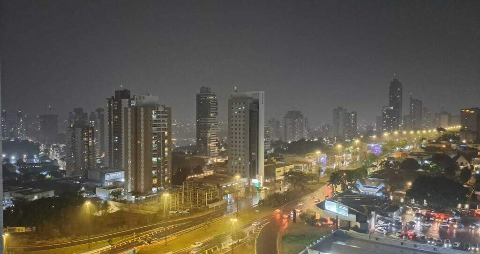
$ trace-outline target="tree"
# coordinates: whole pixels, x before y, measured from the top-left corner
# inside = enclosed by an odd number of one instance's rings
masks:
[[[422,204],[424,199],[428,205],[436,209],[455,208],[459,203],[465,203],[467,199],[468,191],[462,184],[443,176],[430,177],[428,176],[419,176],[413,183],[411,187],[406,194],[410,199],[413,199]]]
[[[122,190],[118,189],[119,190],[114,190],[110,192],[108,196],[110,196],[108,197],[116,201],[117,200],[121,197],[123,193],[122,194]]]
[[[285,181],[296,189],[300,189],[304,190],[309,179],[309,178],[306,173],[299,171],[291,170],[285,173],[284,172],[284,177]]]
[[[464,184],[468,182],[471,177],[472,173],[472,170],[466,167],[461,170],[459,178],[460,182]]]
[[[336,186],[341,184],[342,182],[342,176],[340,171],[335,171],[330,174],[330,177],[328,181],[328,185],[331,185],[333,187],[333,191],[336,192]]]
[[[400,169],[406,171],[413,172],[417,170],[421,167],[418,162],[414,159],[410,158],[406,158],[400,165]]]
[[[453,178],[454,178],[458,167],[455,166],[455,165],[451,165],[446,167],[444,172],[446,177]]]
[[[196,174],[200,174],[204,173],[203,168],[202,170],[202,166],[198,165],[200,166],[196,166],[193,170],[193,173]]]
[[[455,160],[448,156],[448,155],[441,153],[437,153],[433,155],[431,159],[432,163],[434,163],[439,166],[438,167],[439,171],[443,171],[449,166],[453,166],[456,164]]]

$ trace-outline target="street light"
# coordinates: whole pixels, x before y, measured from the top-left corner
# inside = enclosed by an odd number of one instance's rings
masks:
[[[90,214],[90,206],[91,202],[90,201],[86,201],[85,203],[87,212],[88,226],[87,230],[88,238],[87,237],[88,244],[88,248],[90,251],[90,233],[91,229]]]
[[[238,221],[237,218],[231,218],[230,220],[232,224],[235,237],[235,238],[237,237],[236,232],[235,222],[236,223]],[[234,243],[233,238],[234,238],[232,234],[232,238],[231,253],[233,254],[233,247]]]
[[[163,193],[162,195],[164,198],[164,214],[163,216],[164,222],[166,221],[166,206],[167,200],[166,202],[167,198],[171,195],[168,193]],[[165,245],[167,245],[167,228],[168,228],[165,223],[164,224],[164,237]]]
[[[8,233],[4,233],[3,236],[4,252],[7,253],[8,253],[7,248],[7,236],[9,235]]]
[[[238,175],[235,175],[237,190],[236,191],[236,200],[235,200],[237,204],[236,205],[236,215],[238,218],[239,214],[239,183],[240,175],[236,174]]]

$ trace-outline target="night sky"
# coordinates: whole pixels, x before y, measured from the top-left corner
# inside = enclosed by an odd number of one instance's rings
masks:
[[[228,94],[237,86],[239,90],[262,90],[266,92],[267,117],[282,117],[287,110],[296,107],[314,124],[331,123],[333,107],[339,106],[358,111],[359,118],[371,122],[381,113],[381,106],[388,104],[388,86],[394,74],[404,84],[404,112],[408,112],[408,97],[410,92],[434,112],[439,112],[442,104],[448,111],[457,114],[460,108],[478,106],[480,102],[480,1],[259,1],[112,1],[33,1],[3,0],[1,6],[3,71],[2,106],[10,111],[21,109],[28,114],[46,113],[48,104],[64,118],[73,107],[83,107],[89,110],[106,105],[106,98],[122,85],[136,94],[149,92],[160,97],[162,103],[173,107],[173,117],[180,120],[193,120],[195,116],[195,94],[201,86],[210,86],[218,94],[221,111],[220,119],[225,119]]]

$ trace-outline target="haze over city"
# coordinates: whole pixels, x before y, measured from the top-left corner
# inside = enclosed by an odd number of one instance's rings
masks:
[[[1,144],[0,196],[3,208],[0,217],[0,253],[11,254],[139,254],[323,254],[398,254],[451,254],[480,253],[480,1],[431,0],[413,1],[378,0],[362,1],[241,1],[163,1],[0,0],[0,80]]]
[[[331,123],[331,108],[341,105],[358,111],[360,119],[372,124],[385,102],[389,83],[395,73],[404,86],[406,98],[410,93],[422,100],[433,112],[439,112],[443,104],[447,111],[456,111],[465,106],[474,106],[479,95],[479,7],[475,1],[377,1],[359,2],[353,1],[335,2],[313,1],[292,2],[224,1],[193,2],[173,1],[98,1],[85,4],[80,1],[3,1],[1,20],[4,28],[2,35],[4,68],[3,99],[4,108],[14,111],[22,110],[29,114],[46,114],[48,105],[64,119],[71,108],[81,106],[90,109],[104,105],[104,99],[121,86],[139,94],[146,91],[159,96],[162,103],[173,106],[175,117],[180,120],[194,120],[194,92],[201,86],[210,86],[218,93],[220,105],[225,106],[228,95],[236,86],[240,91],[261,90],[266,91],[266,117],[282,117],[285,111],[294,107],[300,110],[315,124]],[[220,107],[220,119],[226,120],[225,107]],[[25,102],[16,98],[28,98],[29,104]]]

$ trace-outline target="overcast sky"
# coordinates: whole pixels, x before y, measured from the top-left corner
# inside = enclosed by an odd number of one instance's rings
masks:
[[[287,110],[296,107],[314,124],[331,122],[333,108],[339,105],[358,112],[358,118],[372,122],[388,102],[388,86],[394,74],[404,84],[404,112],[408,112],[408,97],[411,92],[434,112],[440,111],[441,106],[455,114],[460,108],[478,106],[480,99],[480,1],[258,1],[112,1],[36,1],[4,0],[1,6],[3,69],[2,106],[10,111],[22,109],[28,114],[46,113],[48,104],[64,118],[73,107],[83,107],[89,110],[106,105],[106,98],[121,86],[132,90],[134,94],[149,92],[160,97],[162,102],[173,107],[173,117],[180,120],[195,119],[195,94],[201,86],[210,86],[219,96],[221,119],[225,119],[227,96],[236,86],[240,91],[261,90],[266,92],[267,117],[282,117]]]

